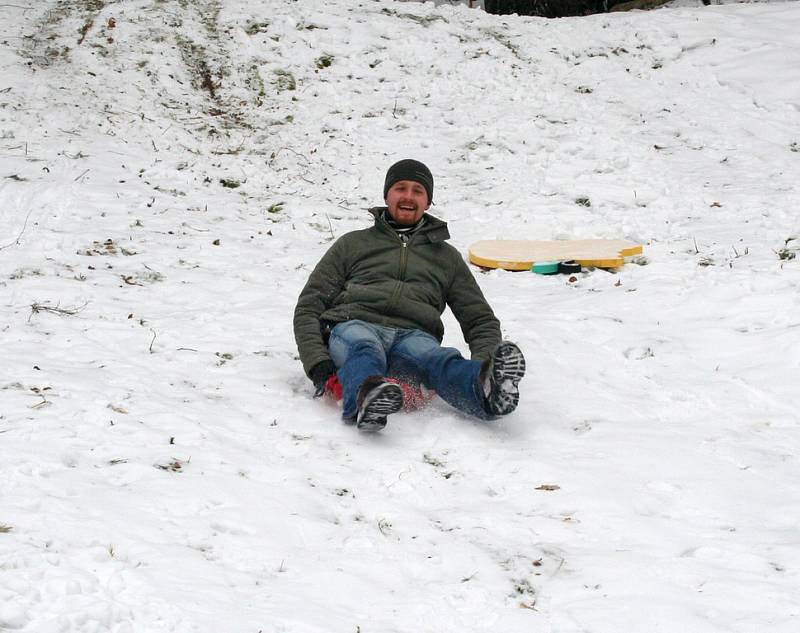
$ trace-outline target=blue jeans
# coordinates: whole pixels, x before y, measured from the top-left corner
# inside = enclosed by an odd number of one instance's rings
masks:
[[[332,329],[329,341],[329,352],[337,370],[337,375],[343,390],[343,418],[353,418],[357,412],[357,397],[359,389],[366,378],[374,375],[394,377],[413,384],[422,384],[435,391],[444,400],[459,410],[484,419],[488,417],[484,409],[484,393],[480,378],[481,362],[465,359],[456,348],[441,347],[437,339],[427,333],[414,329],[400,329],[381,326],[358,320],[351,320],[339,323]]]

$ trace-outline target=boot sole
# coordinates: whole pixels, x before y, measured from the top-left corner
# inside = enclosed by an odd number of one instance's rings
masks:
[[[523,353],[516,344],[509,342],[502,342],[493,354],[492,363],[492,390],[489,397],[491,414],[500,415],[505,415],[512,412],[517,408],[519,401],[519,391],[518,386],[526,371],[526,363]]]
[[[379,431],[387,425],[387,416],[400,410],[403,405],[403,396],[402,389],[395,383],[384,383],[371,391],[366,397],[358,414],[356,425],[359,430],[367,432]]]

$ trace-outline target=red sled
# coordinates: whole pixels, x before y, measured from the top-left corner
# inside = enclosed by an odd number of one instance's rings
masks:
[[[412,411],[420,409],[426,405],[435,397],[436,393],[421,386],[414,385],[407,383],[395,378],[387,377],[386,381],[395,383],[399,385],[403,393],[403,411]],[[338,380],[337,376],[333,375],[328,380],[325,386],[325,395],[331,397],[336,401],[340,401],[343,397],[341,384]]]

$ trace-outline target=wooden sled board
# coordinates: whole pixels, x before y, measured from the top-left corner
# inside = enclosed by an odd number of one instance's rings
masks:
[[[573,260],[582,265],[603,268],[611,268],[622,266],[625,262],[624,258],[642,253],[642,246],[624,240],[612,239],[589,239],[587,240],[561,240],[547,241],[525,240],[484,240],[472,244],[469,249],[469,260],[476,265],[489,268],[501,268],[507,270],[529,270],[534,263],[539,262],[564,261]]]

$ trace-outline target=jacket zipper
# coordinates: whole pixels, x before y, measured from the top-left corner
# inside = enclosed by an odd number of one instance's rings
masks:
[[[399,296],[405,276],[407,265],[407,252],[408,242],[404,241],[398,236],[397,236],[401,243],[400,262],[400,269],[398,281],[391,297],[387,305],[387,309],[394,305]]]
[[[401,258],[400,275],[400,279],[402,282],[405,278],[405,276],[407,265],[407,252],[408,242],[404,241],[402,243]]]

